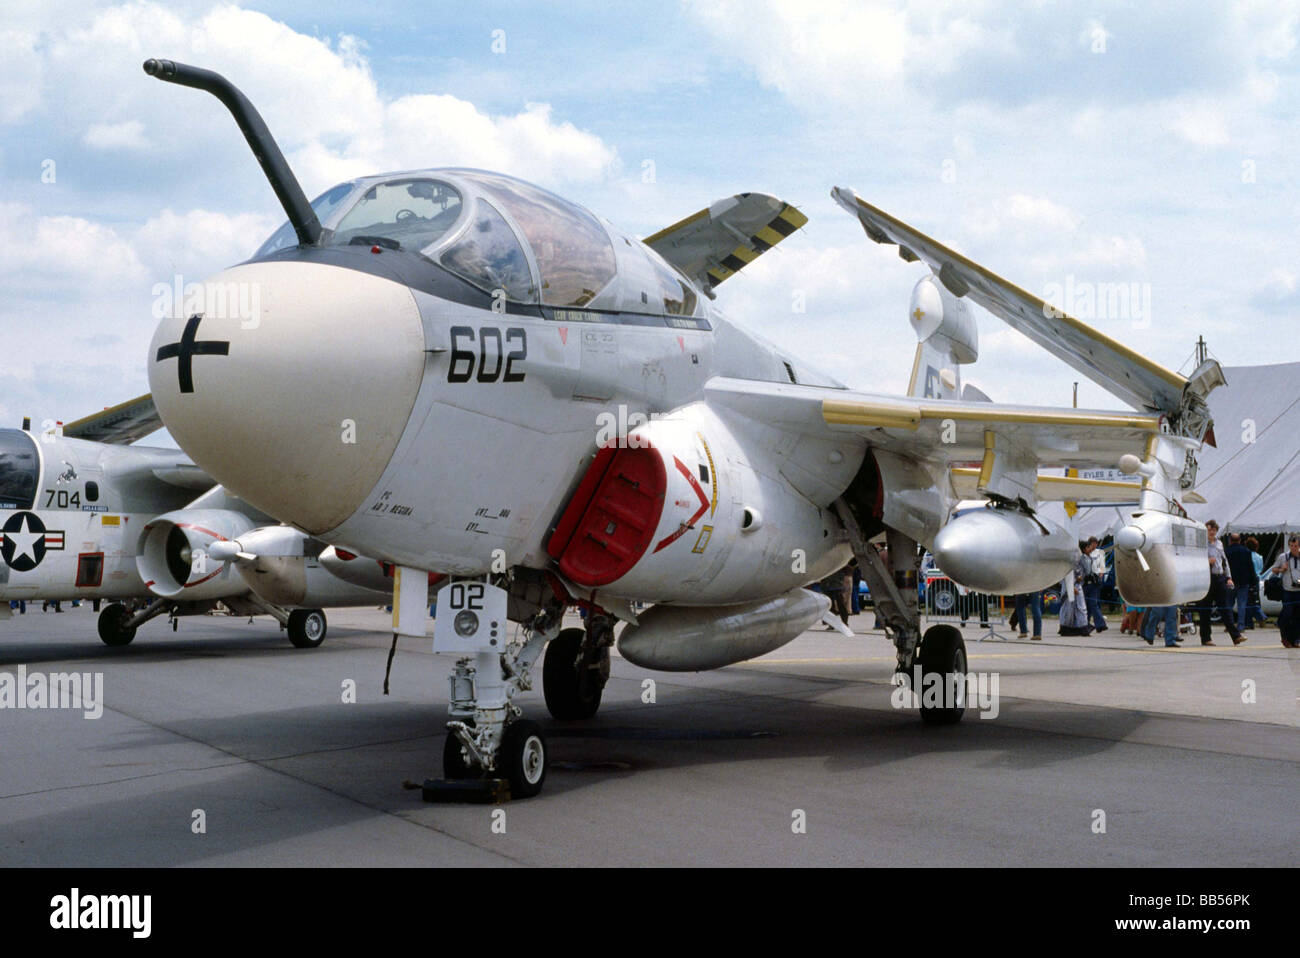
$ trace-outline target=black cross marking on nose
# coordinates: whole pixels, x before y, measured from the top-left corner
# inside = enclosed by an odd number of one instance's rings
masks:
[[[202,315],[196,314],[188,319],[185,329],[179,342],[162,346],[158,350],[156,358],[158,362],[172,358],[178,358],[178,380],[181,393],[193,393],[192,358],[197,355],[229,355],[230,341],[196,341],[197,332],[202,319]]]

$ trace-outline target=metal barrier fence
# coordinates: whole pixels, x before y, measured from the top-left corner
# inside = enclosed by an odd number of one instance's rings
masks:
[[[1007,618],[1014,607],[1014,597],[994,596],[982,593],[968,592],[963,593],[951,579],[945,576],[930,576],[925,579],[924,599],[922,611],[929,622],[947,622],[964,626],[971,621],[976,622],[983,631],[976,641],[994,638],[1004,641],[1012,637]]]

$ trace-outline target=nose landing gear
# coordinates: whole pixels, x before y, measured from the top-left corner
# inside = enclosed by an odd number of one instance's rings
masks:
[[[439,590],[437,606],[440,613],[435,624],[434,651],[467,653],[456,662],[450,677],[448,736],[443,751],[444,782],[425,782],[424,798],[431,801],[479,801],[500,796],[507,782],[511,799],[533,797],[541,791],[546,778],[547,742],[540,724],[522,717],[522,711],[511,701],[518,692],[532,688],[531,670],[547,641],[558,636],[563,607],[542,609],[524,628],[520,640],[507,640],[506,591],[483,582],[454,582]]]

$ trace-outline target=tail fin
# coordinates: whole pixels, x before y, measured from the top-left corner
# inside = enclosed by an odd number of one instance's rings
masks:
[[[931,274],[919,280],[912,292],[909,305],[909,321],[917,334],[918,342],[908,392],[909,396],[921,398],[962,399],[963,391],[960,366],[975,362],[978,356],[978,329],[966,302],[953,295]]]

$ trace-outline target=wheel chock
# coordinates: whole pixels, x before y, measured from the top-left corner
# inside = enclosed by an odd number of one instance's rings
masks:
[[[510,800],[510,789],[508,780],[496,778],[450,780],[442,779],[429,779],[424,781],[422,787],[422,797],[425,802],[441,803],[499,804]]]

